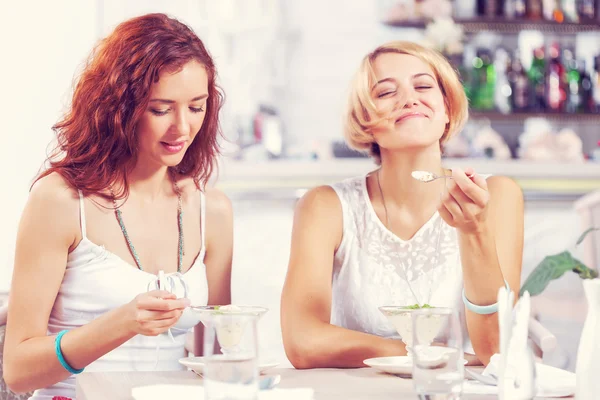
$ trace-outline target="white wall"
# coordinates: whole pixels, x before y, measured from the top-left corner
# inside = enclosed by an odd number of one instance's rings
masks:
[[[287,0],[286,4],[288,8],[287,13],[291,29],[298,29],[301,33],[301,37],[294,52],[294,56],[290,64],[290,74],[286,97],[286,128],[292,141],[299,142],[313,140],[322,142],[342,138],[342,114],[345,107],[350,80],[365,54],[374,49],[379,42],[379,33],[376,1],[364,0],[305,0],[299,1]]]
[[[13,1],[2,4],[3,21],[0,25],[0,36],[2,40],[2,60],[0,66],[3,85],[0,108],[2,116],[2,145],[0,149],[0,168],[3,186],[0,213],[0,292],[8,289],[13,261],[15,239],[19,217],[28,193],[30,185],[45,157],[47,147],[53,136],[51,127],[57,120],[69,98],[72,80],[76,70],[93,46],[97,33],[96,1],[66,0],[56,0],[49,2],[42,1],[30,2]]]

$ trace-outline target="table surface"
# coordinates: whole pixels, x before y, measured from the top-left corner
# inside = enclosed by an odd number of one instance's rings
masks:
[[[279,368],[268,371],[267,375],[281,374],[281,382],[277,388],[292,388],[309,387],[314,389],[314,400],[337,400],[368,399],[389,400],[416,399],[411,380],[380,373],[371,368],[347,369],[325,369],[297,370],[289,368]],[[158,384],[171,384],[202,385],[203,380],[191,371],[172,371],[168,372],[90,372],[79,375],[77,379],[77,400],[132,400],[131,389],[135,387]],[[464,394],[461,399],[468,400],[476,399],[481,400],[497,399],[496,395],[486,395]]]

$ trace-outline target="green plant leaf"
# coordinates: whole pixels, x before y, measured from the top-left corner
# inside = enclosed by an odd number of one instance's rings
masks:
[[[572,259],[578,263],[573,269],[573,272],[577,273],[581,279],[594,279],[598,277],[598,271],[589,268],[579,261],[575,259]]]
[[[593,231],[597,231],[600,230],[600,228],[591,227],[582,233],[582,234],[578,239],[576,243],[576,245],[577,245],[581,244],[587,235]]]
[[[545,257],[531,273],[522,286],[518,296],[520,296],[527,290],[531,296],[535,296],[543,292],[551,280],[559,278],[566,272],[570,270],[574,270],[575,267],[583,265],[582,263],[572,257],[572,256],[567,250],[561,253]]]

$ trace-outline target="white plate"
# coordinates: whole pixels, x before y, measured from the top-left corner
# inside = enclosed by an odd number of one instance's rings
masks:
[[[404,356],[396,356],[392,357],[380,357],[367,359],[362,362],[367,365],[382,372],[391,374],[410,375],[412,374],[412,357]]]
[[[204,362],[204,357],[189,357],[185,358],[179,359],[179,363],[191,369],[200,374],[204,373],[203,372]],[[279,363],[271,361],[271,362],[260,361],[258,368],[260,373],[264,373],[266,371],[279,365]]]
[[[381,357],[368,359],[363,361],[363,363],[373,368],[382,372],[390,374],[408,376],[412,375],[412,357],[406,356],[395,356],[391,357]],[[464,360],[465,365],[468,360]]]

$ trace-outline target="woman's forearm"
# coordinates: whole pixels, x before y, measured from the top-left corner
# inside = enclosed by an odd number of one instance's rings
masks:
[[[286,353],[291,363],[298,369],[317,368],[348,368],[365,367],[363,360],[376,357],[406,355],[405,345],[399,340],[381,338],[377,336],[347,329],[326,323],[316,322],[309,327],[304,327],[302,334],[298,333],[284,339]]]
[[[499,288],[505,285],[499,262],[494,238],[490,231],[485,230],[476,233],[466,234],[459,233],[459,241],[463,272],[465,296],[473,304],[484,306],[496,303]],[[491,356],[498,351],[499,336],[498,331],[498,318],[496,313],[484,315],[475,313],[466,308],[466,320],[470,338],[478,358],[487,365]]]
[[[498,257],[494,236],[488,229],[475,233],[465,234],[459,233],[459,244],[463,270],[463,274],[465,293],[467,297],[472,303],[480,305],[489,305],[495,303],[497,299],[498,289],[504,285],[504,280]]]
[[[55,336],[45,336],[32,338],[24,341],[5,354],[4,363],[4,378],[10,389],[16,392],[25,392],[49,386],[66,379],[70,374],[59,362],[55,350]],[[62,338],[61,343],[62,352],[67,363],[74,369],[81,369],[135,336],[134,332],[129,328],[124,309],[120,307],[107,313],[85,325],[67,332]]]

